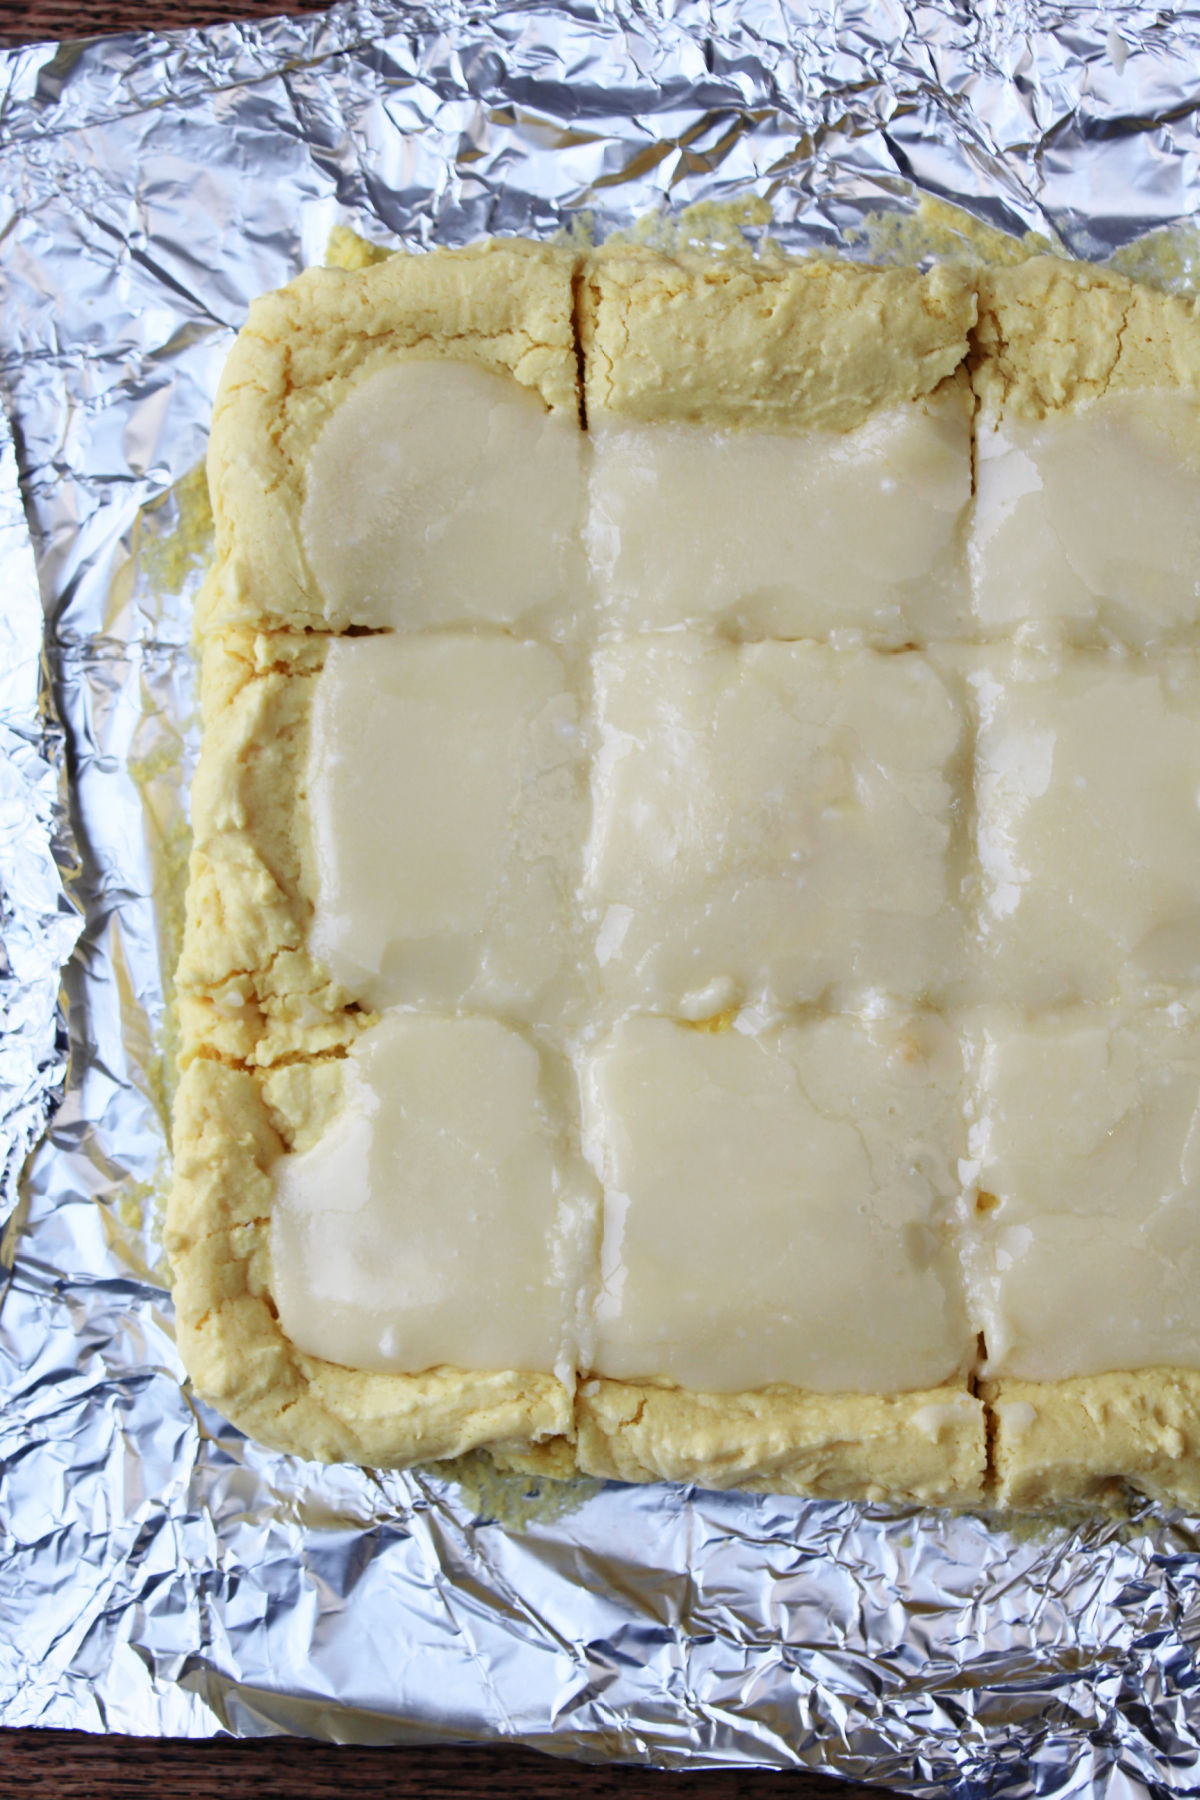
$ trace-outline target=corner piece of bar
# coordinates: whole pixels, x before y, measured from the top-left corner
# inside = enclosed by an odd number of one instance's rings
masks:
[[[271,1074],[247,1073],[201,1057],[183,1071],[174,1116],[175,1177],[167,1218],[167,1245],[173,1263],[178,1342],[197,1391],[242,1430],[270,1447],[326,1461],[349,1460],[378,1468],[444,1459],[486,1446],[512,1458],[537,1452],[562,1466],[573,1430],[571,1394],[555,1375],[436,1367],[416,1376],[347,1368],[301,1350],[285,1336],[276,1302],[271,1240],[274,1170],[289,1149],[315,1143],[336,1117],[342,1102],[342,1064],[335,1060],[288,1067]]]
[[[1200,1372],[1188,1368],[1165,1367],[1133,1372],[1117,1372],[1046,1382],[1006,1379],[980,1384],[980,1395],[992,1422],[991,1503],[1012,1512],[1048,1512],[1077,1507],[1126,1512],[1131,1491],[1193,1513],[1200,1504]]]
[[[215,406],[208,465],[221,578],[208,585],[197,622],[202,631],[235,624],[273,631],[383,624],[383,617],[352,617],[354,595],[325,592],[306,548],[303,523],[310,459],[330,419],[352,395],[358,412],[347,427],[363,437],[364,467],[369,468],[381,452],[368,389],[407,374],[422,391],[413,397],[414,429],[435,459],[441,434],[448,457],[499,399],[508,404],[519,449],[501,474],[510,486],[535,479],[555,481],[562,436],[580,436],[572,283],[577,257],[567,250],[520,240],[497,240],[465,249],[394,257],[358,270],[313,269],[255,302],[226,363]],[[347,558],[367,559],[389,527],[387,519],[349,517],[334,575]],[[457,385],[449,407],[427,408],[431,366]],[[375,396],[385,411],[398,403],[391,389]],[[513,498],[507,491],[494,497],[501,517]]]

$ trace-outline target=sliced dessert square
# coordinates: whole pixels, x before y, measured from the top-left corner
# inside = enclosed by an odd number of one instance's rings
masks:
[[[793,639],[850,633],[882,646],[961,635],[968,613],[964,526],[971,492],[970,391],[963,366],[976,307],[972,280],[960,270],[875,270],[825,262],[729,262],[635,251],[601,252],[584,271],[581,324],[592,467],[587,536],[600,618],[622,632],[708,624],[736,637]]]
[[[209,639],[205,654],[206,733],[192,798],[194,845],[179,993],[188,1040],[220,1054],[261,1063],[346,1046],[380,1008],[397,1004],[479,1008],[510,1017],[550,1019],[569,1008],[580,977],[571,908],[586,827],[587,781],[575,678],[554,648],[501,635],[261,636],[227,633]]]
[[[837,1419],[842,1444],[838,1475],[855,1492],[870,1491],[879,1477],[871,1456],[880,1448],[893,1491],[946,1499],[976,1492],[983,1455],[981,1411],[965,1386],[976,1343],[964,1309],[957,1251],[958,1161],[966,1146],[963,1055],[955,1030],[932,1014],[874,1022],[836,1016],[756,1034],[641,1017],[619,1026],[587,1056],[583,1079],[585,1143],[604,1183],[603,1230],[591,1370],[602,1379],[582,1389],[581,1466],[619,1474],[628,1459],[658,1473],[689,1478],[715,1434],[727,1436],[730,1481],[764,1473],[741,1460],[750,1444],[794,1421],[795,1476]],[[783,1444],[772,1448],[776,1482],[785,1476]],[[736,1448],[739,1420],[748,1435]]]
[[[1144,661],[1115,654],[1074,652],[1053,656],[1001,651],[979,658],[971,678],[979,713],[975,768],[980,893],[981,995],[1040,1008],[1080,999],[1106,1000],[1123,993],[1162,992],[1200,981],[1200,664],[1191,652]]]
[[[607,1003],[697,1018],[761,1000],[786,1006],[832,998],[839,1006],[881,992],[905,1002],[952,990],[960,963],[962,841],[955,789],[963,784],[963,717],[956,693],[922,655],[838,650],[810,643],[738,645],[696,633],[602,644],[594,660],[598,745],[593,772],[593,825],[587,853],[584,899],[594,925],[601,991]]]
[[[198,1056],[183,1071],[173,1116],[175,1174],[168,1228],[179,1344],[199,1393],[258,1441],[314,1457],[383,1466],[451,1456],[484,1444],[501,1455],[573,1467],[571,1383],[553,1370],[572,1340],[576,1254],[586,1254],[586,1204],[573,1207],[557,1185],[567,1160],[553,1089],[531,1045],[493,1022],[400,1019],[366,1034],[351,1058],[326,1058],[249,1072]],[[461,1325],[474,1321],[498,1368],[443,1361],[446,1321],[457,1290]],[[536,1366],[521,1369],[510,1349]],[[396,1160],[412,1164],[398,1181]]]

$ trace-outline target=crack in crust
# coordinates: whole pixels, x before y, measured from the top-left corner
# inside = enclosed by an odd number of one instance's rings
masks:
[[[1006,411],[1032,420],[1116,392],[1156,389],[1200,391],[1200,302],[1146,288],[1121,275],[1044,255],[1017,266],[981,270],[979,277],[979,319],[972,333],[971,366],[977,395],[991,414]]]

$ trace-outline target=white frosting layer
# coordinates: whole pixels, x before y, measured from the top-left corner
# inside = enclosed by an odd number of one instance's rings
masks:
[[[1082,643],[1113,639],[1141,650],[1194,626],[1200,617],[1200,403],[1194,395],[1167,393],[1117,393],[1037,421],[982,414],[977,423],[977,496],[969,545],[974,609],[985,635],[1001,635],[1030,622]]]
[[[512,381],[450,364],[405,364],[369,376],[332,417],[310,462],[302,528],[331,622],[388,625],[400,635],[335,641],[317,685],[306,786],[317,897],[310,948],[349,992],[369,1005],[445,1008],[539,1022],[543,1055],[493,1019],[390,1014],[351,1055],[343,1113],[317,1147],[280,1164],[271,1250],[284,1329],[305,1349],[362,1368],[567,1367],[723,1391],[787,1381],[829,1392],[931,1386],[968,1366],[975,1327],[987,1333],[990,1374],[1040,1379],[1200,1359],[1200,1022],[1190,1010],[1145,1007],[1200,984],[1200,666],[1161,647],[1200,618],[1200,425],[1187,396],[1117,397],[1038,423],[983,419],[970,553],[972,606],[983,636],[1019,631],[1039,648],[888,655],[850,645],[940,641],[965,629],[966,420],[957,396],[887,415],[840,439],[596,424],[594,448]],[[599,1303],[588,1316],[591,1200],[571,1147],[570,1059],[582,1073],[587,1147],[605,1188]],[[956,1016],[907,1018],[922,1003],[977,1006],[969,1159]],[[549,638],[589,635],[594,743],[583,730],[584,658],[503,634],[510,625]],[[974,884],[967,840],[970,754],[955,666],[968,669],[976,708]],[[779,1009],[816,1003],[860,1014],[778,1026]],[[699,1032],[640,1012],[703,1021],[744,1008],[734,1030]],[[1154,658],[1055,647],[1121,641]],[[936,1435],[947,1421],[931,1406],[918,1426]]]
[[[347,1061],[343,1110],[315,1147],[277,1162],[271,1230],[273,1289],[284,1331],[300,1349],[350,1367],[415,1373],[442,1364],[473,1369],[569,1370],[574,1364],[579,1293],[591,1251],[592,1210],[582,1187],[574,1185],[557,1101],[547,1088],[537,1052],[523,1037],[494,1021],[396,1014],[359,1039]]]
[[[735,644],[675,634],[603,646],[594,663],[600,746],[593,772],[594,816],[583,890],[596,932],[603,993],[610,1003],[697,1016],[762,996],[784,1004],[879,989],[909,999],[954,980],[960,931],[949,777],[960,746],[961,712],[951,691],[921,656],[837,652],[814,644]]]
[[[978,1118],[971,1141],[981,1193],[972,1227],[965,1236],[972,1308],[988,1347],[987,1374],[1042,1380],[1167,1364],[1200,1367],[1200,1016],[1178,1005],[1124,1016],[1107,1008],[1073,1010],[1036,1019],[996,1012],[981,1024],[978,1046]]]
[[[980,711],[976,772],[983,960],[978,996],[1010,998],[1033,1007],[1077,998],[1102,999],[1156,985],[1200,981],[1200,668],[1191,656],[1149,664],[1079,653],[1056,659],[999,653],[981,660],[972,679]]]
[[[957,1188],[956,1159],[963,1149],[961,1052],[952,1033],[936,1019],[873,1024],[840,1018],[760,1035],[696,1030],[664,1020],[638,1019],[617,1028],[588,1061],[584,1078],[586,1144],[604,1183],[604,1220],[593,1371],[620,1378],[663,1377],[700,1390],[736,1391],[784,1381],[820,1391],[890,1391],[936,1384],[966,1368],[974,1350],[946,1224]]]
[[[969,421],[961,392],[951,388],[944,396],[881,415],[848,434],[814,431],[793,435],[716,431],[697,426],[633,426],[591,420],[594,447],[586,539],[603,619],[623,631],[712,622],[740,637],[823,638],[834,632],[862,632],[869,642],[890,645],[960,635],[969,608],[961,526],[970,497]]]
[[[361,637],[334,641],[316,686],[307,781],[318,898],[309,939],[314,953],[349,991],[375,1008],[396,1004],[469,1004],[526,1018],[561,1005],[574,977],[569,908],[586,820],[586,777],[575,701],[559,657],[547,647],[502,637]]]
[[[330,416],[309,459],[301,524],[305,551],[324,598],[327,622],[336,630],[351,625],[413,629],[478,623],[557,626],[577,608],[585,579],[580,544],[587,442],[574,420],[548,415],[539,397],[512,379],[464,364],[442,361],[390,363],[362,380]]]

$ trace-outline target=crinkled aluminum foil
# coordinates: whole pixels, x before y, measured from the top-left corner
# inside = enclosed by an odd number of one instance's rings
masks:
[[[356,1741],[502,1736],[571,1755],[683,1765],[805,1765],[922,1793],[1042,1795],[1200,1792],[1200,1522],[1162,1515],[1014,1533],[974,1518],[593,1483],[529,1493],[516,1480],[317,1468],[251,1445],[187,1395],[173,1343],[159,1241],[170,1039],[168,993],[195,739],[188,619],[205,547],[195,479],[220,366],[250,298],[319,258],[335,222],[418,246],[498,231],[550,234],[587,212],[602,235],[657,210],[765,196],[786,247],[879,248],[878,212],[909,216],[920,193],[963,204],[978,220],[1099,258],[1163,229],[1132,261],[1185,280],[1197,261],[1187,223],[1200,205],[1200,16],[1186,8],[955,4],[950,0],[581,0],[533,5],[436,3],[425,10],[351,6],[322,17],[15,52],[0,60],[4,200],[0,358],[43,602],[16,500],[12,444],[0,445],[0,968],[3,1197],[63,1086],[65,1048],[57,969],[83,928],[65,976],[71,1071],[49,1134],[28,1165],[0,1315],[0,1686],[4,1722],[176,1734],[299,1732]],[[72,833],[61,788],[65,732]]]

